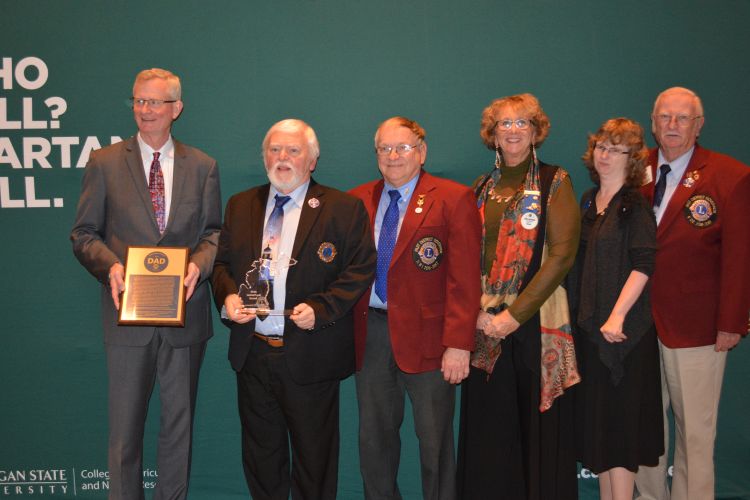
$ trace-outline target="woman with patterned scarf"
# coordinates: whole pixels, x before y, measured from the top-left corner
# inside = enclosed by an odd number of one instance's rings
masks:
[[[483,224],[482,295],[476,333],[476,350],[472,355],[470,373],[462,387],[458,461],[458,497],[463,500],[568,500],[577,498],[577,485],[572,401],[564,391],[580,381],[571,332],[567,299],[561,283],[574,261],[579,240],[581,214],[566,170],[538,161],[536,149],[548,135],[550,124],[537,99],[530,93],[496,99],[483,112],[480,133],[485,144],[496,153],[495,168],[475,182],[477,201]]]

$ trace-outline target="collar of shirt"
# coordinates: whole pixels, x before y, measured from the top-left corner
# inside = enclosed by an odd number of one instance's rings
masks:
[[[168,222],[171,208],[171,198],[173,182],[174,160],[175,152],[174,143],[171,134],[165,143],[159,150],[155,150],[145,143],[138,132],[137,141],[139,146],[147,187],[149,182],[149,177],[151,165],[153,161],[153,155],[156,151],[160,153],[159,161],[164,181],[165,207],[165,216]]]
[[[305,197],[309,186],[310,181],[308,179],[306,182],[299,186],[289,194],[285,195],[277,190],[273,185],[271,185],[267,202],[265,217],[266,223],[271,214],[275,205],[275,197],[278,193],[279,196],[290,196],[291,200],[284,205],[284,209],[285,215],[291,205],[299,209],[303,206]]]
[[[661,172],[660,167],[666,163],[670,165],[670,171],[668,176],[663,199],[659,207],[655,211],[655,215],[658,225],[672,196],[680,184],[682,178],[686,170],[694,151],[694,146],[685,153],[671,162],[666,161],[660,148],[658,154],[658,163],[656,171],[656,177],[655,182],[657,182],[661,176]]]
[[[171,167],[174,161],[174,143],[171,134],[165,143],[159,150],[152,149],[141,137],[139,132],[137,138],[142,160],[147,179],[148,179],[151,164],[153,160],[153,155],[156,151],[160,153],[160,163],[166,183],[165,163],[169,163],[170,173],[170,181],[171,179]]]
[[[695,148],[691,147],[687,152],[670,162],[665,159],[661,150],[659,148],[658,157],[658,162],[656,176],[656,183],[661,176],[660,167],[666,163],[670,165],[670,174],[667,180],[667,188],[672,187],[674,188],[680,181],[689,163]]]
[[[376,244],[377,244],[382,223],[385,213],[390,203],[389,191],[394,189],[398,190],[401,196],[398,202],[399,214],[399,222],[398,229],[399,231],[408,206],[419,178],[419,174],[398,189],[385,181],[376,213],[374,235]]]

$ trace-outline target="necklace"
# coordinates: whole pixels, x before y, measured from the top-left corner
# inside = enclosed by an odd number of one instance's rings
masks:
[[[514,197],[516,193],[506,196],[502,196],[495,191],[493,186],[488,193],[488,197],[499,204],[502,203],[507,203]]]

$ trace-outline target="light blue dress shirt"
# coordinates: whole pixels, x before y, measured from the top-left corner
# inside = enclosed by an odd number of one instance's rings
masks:
[[[379,201],[374,224],[374,236],[376,247],[377,248],[382,224],[385,213],[390,203],[390,197],[387,192],[396,188],[399,192],[401,196],[398,202],[399,214],[399,220],[397,234],[397,239],[405,216],[407,208],[419,178],[419,174],[398,189],[386,182]],[[370,297],[369,306],[382,309],[387,309],[387,304],[383,303],[376,294],[373,286]]]
[[[275,260],[277,265],[273,285],[274,310],[280,311],[286,308],[286,281],[295,238],[297,231],[302,209],[309,184],[309,180],[287,195],[292,198],[283,206],[284,216],[278,248],[278,254]],[[262,321],[255,319],[255,331],[267,336],[283,336],[284,331],[285,315],[271,315]],[[271,186],[267,202],[264,221],[264,230],[275,205],[275,194],[284,195]],[[298,304],[288,304],[292,307]]]
[[[673,161],[669,162],[665,159],[660,148],[658,155],[658,164],[656,169],[657,175],[655,182],[657,182],[661,176],[660,166],[666,163],[670,165],[670,171],[668,177],[663,199],[659,207],[654,210],[656,219],[658,225],[673,194],[679,186],[694,151],[694,147]]]

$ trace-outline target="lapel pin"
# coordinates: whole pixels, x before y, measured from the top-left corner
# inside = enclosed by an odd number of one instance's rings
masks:
[[[317,198],[313,197],[308,200],[308,205],[312,208],[317,208],[320,204],[319,200]]]
[[[422,208],[425,202],[425,194],[421,194],[419,195],[418,196],[417,202],[417,206],[415,209],[415,213],[419,214],[422,213],[423,209],[424,208]]]

